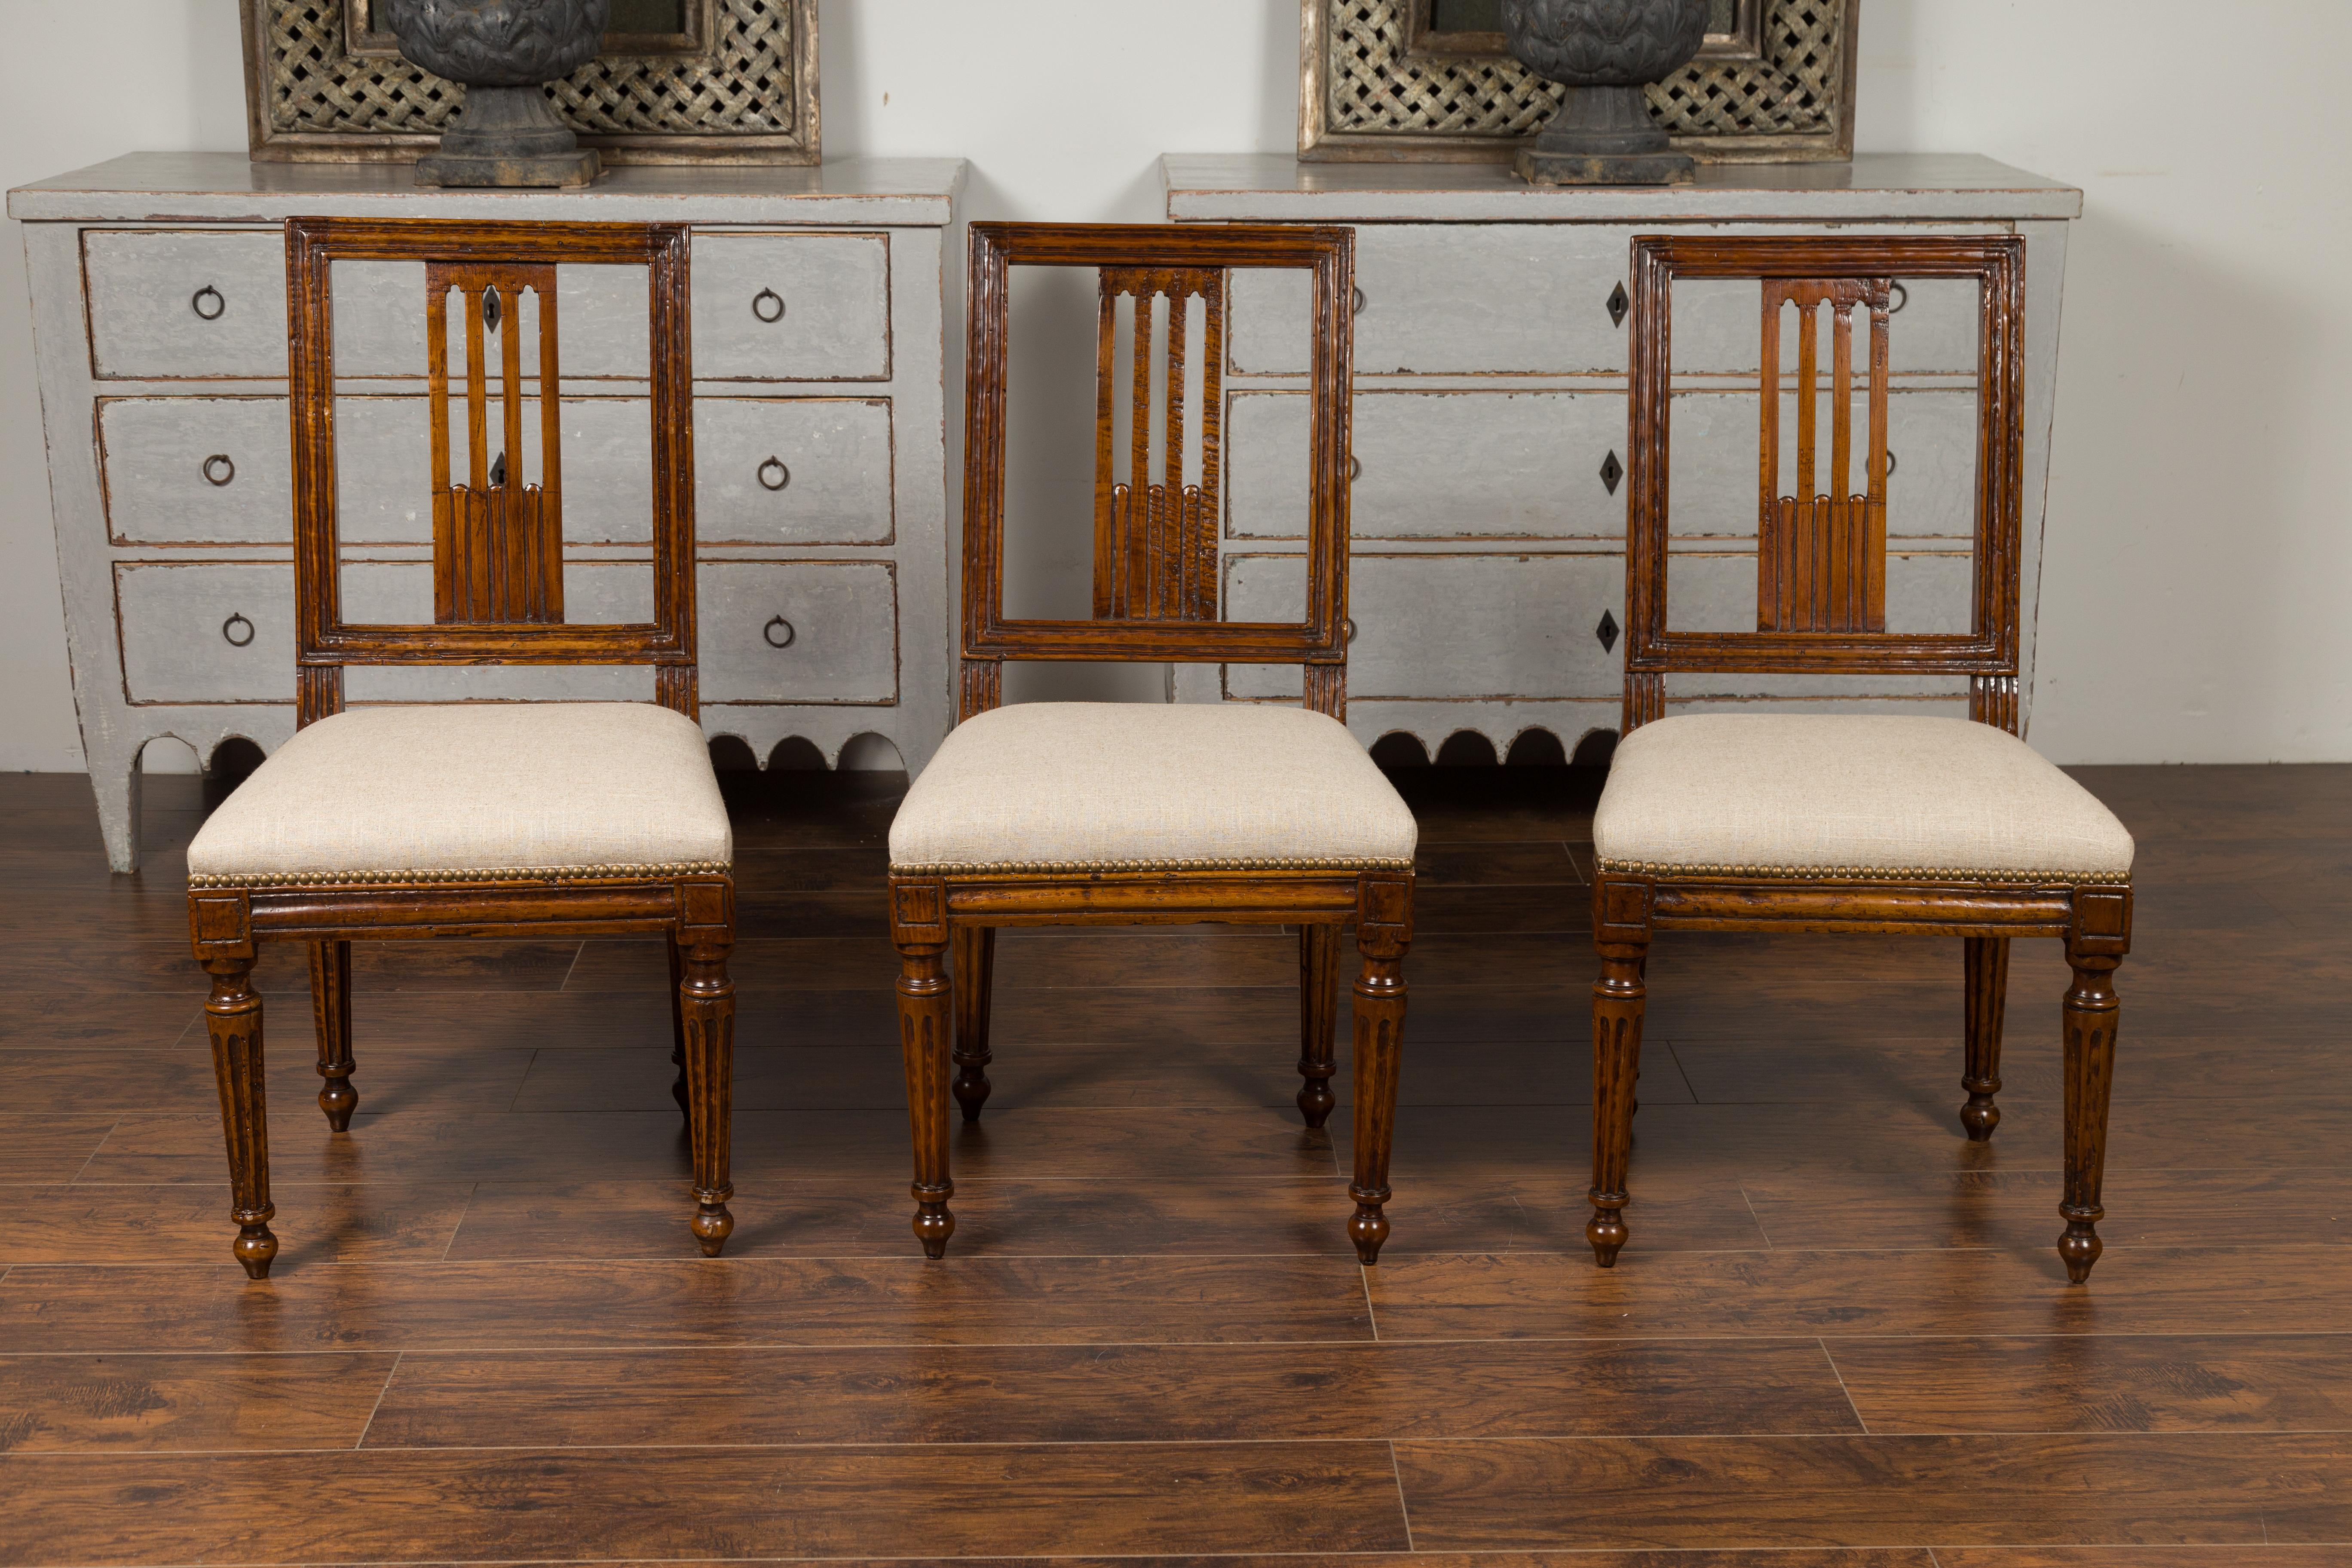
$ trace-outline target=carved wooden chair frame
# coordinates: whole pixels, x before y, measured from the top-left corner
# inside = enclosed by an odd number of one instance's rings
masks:
[[[1005,659],[1302,664],[1306,707],[1344,721],[1353,230],[1286,226],[1057,226],[974,223],[971,227],[960,721],[999,707]],[[1051,924],[1298,923],[1302,990],[1301,1114],[1315,1128],[1331,1114],[1341,929],[1354,920],[1362,967],[1354,987],[1355,1161],[1349,1236],[1364,1263],[1373,1262],[1391,1226],[1383,1212],[1405,992],[1401,965],[1411,942],[1411,868],[1277,868],[891,875],[892,935],[902,963],[897,989],[915,1151],[915,1231],[929,1257],[941,1257],[954,1227],[948,1163],[950,1092],[975,1121],[990,1092],[989,1008],[995,927]],[[1003,599],[1009,267],[1019,263],[1099,268],[1094,618],[1080,620],[1008,619]],[[1302,624],[1217,622],[1219,382],[1230,269],[1304,268],[1312,278],[1307,614]],[[1171,330],[1164,483],[1148,484],[1148,434],[1153,409],[1150,353],[1153,298],[1205,300],[1202,482],[1182,483],[1184,332]],[[1137,298],[1129,484],[1114,484],[1114,321],[1119,295]]]
[[[505,223],[297,217],[287,223],[297,616],[298,728],[341,712],[347,665],[653,665],[657,702],[691,719],[698,714],[688,229],[684,225]],[[717,1256],[731,1230],[729,1141],[734,991],[726,968],[735,927],[731,875],[695,866],[656,876],[644,871],[362,882],[298,881],[190,886],[190,921],[194,955],[212,977],[205,1014],[219,1083],[238,1236],[233,1249],[251,1278],[266,1278],[274,1255],[262,1064],[262,1000],[249,980],[260,941],[299,941],[308,945],[322,1109],[334,1131],[347,1131],[353,1112],[351,942],[436,937],[589,938],[661,931],[669,940],[677,1099],[689,1123],[697,1209],[691,1226],[705,1255]],[[331,264],[337,259],[424,261],[427,267],[436,623],[413,626],[349,626],[340,611]],[[562,623],[555,269],[561,264],[635,264],[648,269],[653,473],[654,620],[638,626]],[[501,332],[505,363],[494,373],[484,359],[484,312],[528,289],[539,295],[543,485],[510,485],[489,468],[483,390],[492,374],[500,377],[507,452],[522,450],[520,332]],[[451,483],[446,309],[451,289],[466,300],[468,483]]]
[[[1967,675],[1970,720],[2018,733],[2023,351],[2023,240],[2013,235],[1947,237],[1636,238],[1633,241],[1632,453],[1623,733],[1664,715],[1664,678],[1671,672]],[[2074,981],[2063,1001],[2065,1229],[2057,1245],[2071,1279],[2081,1283],[2096,1259],[2109,1084],[2119,1006],[2111,976],[2129,949],[2133,890],[2127,881],[2081,885],[2018,880],[1757,876],[1737,868],[1678,870],[1601,865],[1591,907],[1601,974],[1594,988],[1594,1169],[1587,1237],[1606,1268],[1628,1237],[1623,1216],[1649,946],[1657,930],[1942,935],[1965,938],[1965,1132],[1977,1142],[1992,1135],[2011,939],[2043,936],[2063,940]],[[1670,632],[1667,626],[1672,283],[1678,278],[1761,279],[1763,286],[1758,631]],[[1962,635],[1892,634],[1885,629],[1887,331],[1892,283],[1924,278],[1971,278],[1979,283],[1979,426],[1971,628]],[[1787,301],[1799,303],[1799,496],[1779,495],[1780,317]],[[1813,495],[1819,308],[1832,311],[1833,494]],[[1867,490],[1851,493],[1853,316],[1869,318]]]

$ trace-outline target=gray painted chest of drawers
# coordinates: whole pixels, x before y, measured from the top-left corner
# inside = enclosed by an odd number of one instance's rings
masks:
[[[1529,187],[1496,166],[1315,164],[1273,156],[1168,155],[1161,166],[1171,220],[1336,223],[1358,230],[1349,723],[1367,744],[1402,731],[1435,752],[1450,736],[1475,731],[1504,754],[1528,731],[1547,731],[1572,749],[1585,733],[1619,727],[1622,648],[1600,625],[1623,623],[1628,325],[1611,304],[1627,276],[1629,241],[1636,233],[2019,232],[2027,241],[2021,705],[2030,715],[2039,568],[2068,221],[2080,214],[2080,191],[1975,156],[1864,156],[1850,165],[1713,166],[1692,186],[1637,189]],[[1683,285],[1675,298],[1672,622],[1677,628],[1737,630],[1755,617],[1759,295]],[[1925,283],[1910,289],[1891,337],[1889,622],[1904,630],[1965,630],[1976,424],[1974,301],[1969,284]],[[1224,385],[1229,465],[1222,546],[1227,616],[1292,619],[1301,613],[1306,385],[1297,332],[1280,331],[1305,305],[1255,281],[1236,287]],[[1669,712],[1751,703],[1966,713],[1961,679],[1669,678]],[[1296,671],[1181,669],[1178,694],[1191,700],[1296,699]]]
[[[802,170],[622,169],[584,192],[419,192],[404,166],[255,165],[234,154],[139,154],[11,192],[8,212],[24,222],[70,658],[83,743],[112,865],[135,868],[140,749],[161,735],[185,740],[204,758],[232,735],[274,750],[295,727],[283,220],[296,214],[690,223],[702,711],[708,732],[738,736],[763,758],[786,736],[810,741],[831,761],[858,734],[881,734],[919,770],[949,728],[946,387],[950,302],[960,305],[961,260],[950,245],[965,165],[954,160],[850,160]],[[338,430],[344,601],[355,618],[408,619],[430,593],[430,520],[419,482],[425,448],[423,300],[405,288],[347,289],[338,279]],[[625,618],[650,587],[644,330],[597,331],[599,311],[625,325],[627,303],[563,283],[566,581],[573,618]],[[352,700],[651,696],[646,670],[352,669]]]

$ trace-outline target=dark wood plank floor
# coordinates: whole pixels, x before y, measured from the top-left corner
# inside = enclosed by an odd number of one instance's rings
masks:
[[[233,1263],[215,1097],[185,938],[183,849],[202,815],[195,780],[152,781],[142,876],[109,878],[79,777],[0,776],[0,1563],[1192,1558],[1635,1568],[2024,1568],[2352,1563],[2352,768],[2084,769],[2141,841],[2138,950],[2126,966],[2104,1260],[2087,1290],[2068,1289],[2057,1258],[2059,961],[2053,943],[2018,946],[2003,1122],[1990,1148],[1961,1139],[1958,942],[1667,938],[1656,952],[1629,1250],[1603,1275],[1583,1247],[1591,776],[1570,769],[1431,769],[1402,776],[1423,825],[1421,903],[1389,1252],[1365,1272],[1344,1240],[1348,1131],[1307,1131],[1293,1110],[1296,946],[1278,932],[1008,932],[1000,946],[997,1090],[985,1122],[957,1136],[960,1230],[945,1264],[925,1265],[908,1226],[907,1145],[880,891],[894,776],[733,778],[741,848],[736,1237],[721,1262],[693,1255],[658,947],[629,943],[413,944],[359,955],[357,1121],[340,1137],[318,1115],[299,954],[266,962],[279,1258],[271,1282],[250,1286]]]

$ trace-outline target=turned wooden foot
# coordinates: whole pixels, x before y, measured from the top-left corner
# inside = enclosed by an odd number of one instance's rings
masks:
[[[1297,1069],[1303,1081],[1296,1100],[1307,1127],[1323,1128],[1338,1102],[1329,1082],[1336,1070],[1336,1028],[1340,973],[1339,958],[1342,930],[1339,925],[1304,925],[1300,931],[1301,1051]]]
[[[346,941],[315,941],[308,943],[318,1056],[317,1070],[323,1080],[318,1101],[333,1131],[347,1131],[359,1100],[350,1079],[355,1067],[352,1048],[351,943]]]
[[[952,981],[956,1004],[953,1058],[957,1069],[951,1089],[967,1124],[977,1122],[993,1087],[985,1070],[992,1060],[990,1040],[990,1019],[992,996],[992,967],[996,931],[992,927],[958,927],[951,933]]]
[[[1965,1066],[1962,1086],[1969,1097],[1958,1114],[1969,1140],[1978,1142],[1989,1141],[2001,1116],[1994,1099],[2000,1088],[2000,1067],[2011,942],[2005,938],[1965,938]]]

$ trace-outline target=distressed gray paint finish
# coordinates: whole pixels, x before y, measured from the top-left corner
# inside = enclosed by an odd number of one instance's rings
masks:
[[[1619,664],[1593,635],[1604,609],[1622,623],[1623,487],[1612,498],[1594,471],[1609,448],[1623,453],[1625,331],[1606,315],[1632,234],[2021,233],[2028,239],[2021,704],[2031,716],[2036,605],[2067,221],[2080,212],[2079,191],[1973,156],[1859,158],[1850,166],[1718,166],[1690,186],[1656,190],[1528,187],[1497,168],[1297,164],[1286,158],[1170,156],[1161,161],[1173,220],[1357,222],[1363,307],[1357,318],[1353,584],[1349,726],[1364,741],[1410,731],[1433,752],[1450,733],[1478,731],[1502,752],[1528,727],[1547,728],[1566,742],[1618,722]],[[1751,284],[1677,285],[1669,480],[1676,548],[1668,600],[1676,626],[1754,626],[1759,291]],[[1932,279],[1912,286],[1891,331],[1890,623],[1925,631],[1965,629],[1975,482],[1975,309],[1970,285]],[[1290,405],[1304,384],[1303,291],[1279,278],[1235,291],[1234,374],[1226,383],[1233,452],[1226,533],[1230,616],[1249,616],[1297,598],[1297,573],[1267,549],[1297,537],[1303,514],[1304,440]],[[1965,686],[1951,680],[1716,676],[1667,687],[1673,710],[1746,706],[1965,712]],[[1171,683],[1179,700],[1296,696],[1295,672],[1176,670]],[[1794,490],[1795,419],[1783,409],[1783,489]],[[1817,489],[1831,488],[1827,419],[1822,420]]]
[[[947,160],[851,160],[814,170],[629,170],[587,191],[478,194],[417,191],[403,168],[258,167],[227,155],[137,155],[10,194],[10,213],[25,223],[70,664],[87,760],[112,865],[134,870],[140,751],[152,738],[177,736],[205,756],[232,734],[273,749],[293,732],[282,219],[298,213],[693,223],[701,626],[706,730],[740,738],[763,758],[786,736],[808,740],[830,761],[856,735],[881,734],[919,771],[949,728],[947,331],[946,258],[964,166]],[[337,277],[339,491],[348,614],[371,619],[429,617],[420,267],[354,262]],[[558,282],[564,328],[566,590],[574,618],[644,619],[649,595],[644,284],[604,268],[565,268]],[[352,668],[346,689],[352,702],[651,697],[646,669]],[[786,300],[785,330],[770,330],[750,309],[762,287]],[[233,613],[251,623],[252,643],[233,647],[221,628]],[[215,452],[232,459],[235,476],[215,486],[201,471]],[[770,647],[766,624],[781,614],[794,626],[788,647]],[[537,426],[527,422],[522,474],[538,474]],[[217,320],[191,307],[207,284],[222,296]],[[779,489],[760,482],[770,456],[789,471]]]
[[[1357,540],[1623,537],[1626,493],[1622,482],[1613,496],[1600,475],[1607,455],[1625,448],[1627,402],[1622,392],[1402,392],[1366,389],[1353,399],[1353,450],[1360,468],[1351,488],[1351,532]],[[1307,524],[1307,398],[1302,392],[1237,392],[1228,402],[1228,533],[1232,539],[1303,539]]]

